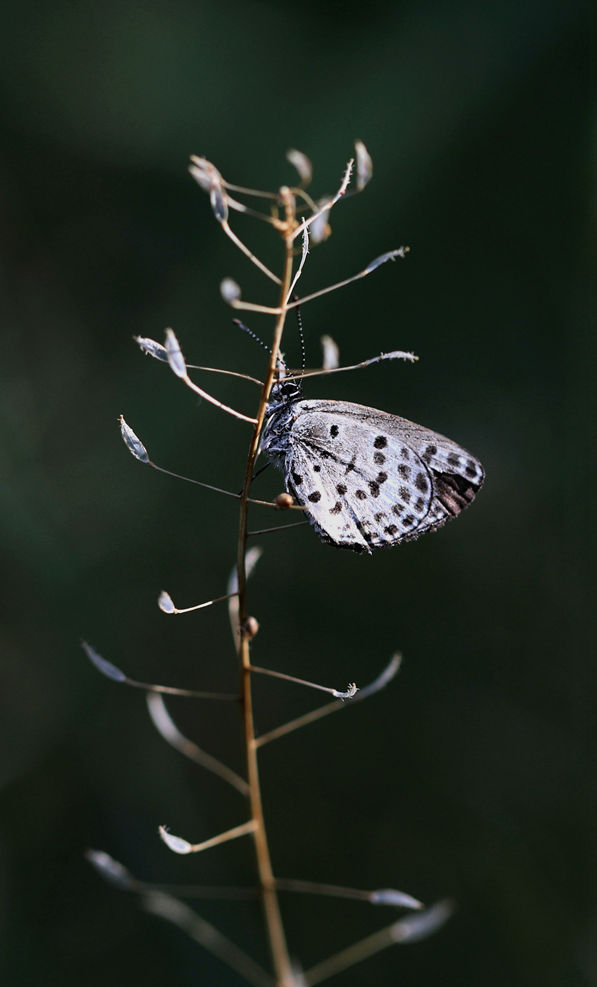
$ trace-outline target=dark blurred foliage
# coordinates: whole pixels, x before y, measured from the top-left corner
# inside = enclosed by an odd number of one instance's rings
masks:
[[[249,839],[190,859],[173,857],[156,838],[158,822],[197,841],[244,819],[240,797],[166,747],[146,720],[143,697],[96,675],[78,647],[82,635],[133,676],[193,687],[235,688],[236,672],[224,608],[169,620],[154,605],[162,587],[184,606],[222,592],[235,555],[236,504],[145,470],[123,449],[115,421],[122,411],[162,465],[236,490],[241,485],[249,428],[196,401],[161,364],[142,357],[130,338],[135,332],[158,338],[173,324],[188,360],[260,374],[264,353],[235,329],[217,291],[221,276],[235,276],[248,299],[274,300],[270,287],[220,234],[204,196],[185,173],[189,152],[207,154],[232,181],[271,188],[294,179],[283,152],[297,146],[314,160],[316,195],[335,189],[356,137],[365,141],[375,161],[375,178],[365,194],[337,207],[331,241],[312,252],[302,286],[305,292],[355,272],[381,252],[408,242],[410,257],[304,309],[309,362],[318,361],[320,334],[333,333],[347,362],[395,347],[416,350],[417,365],[390,364],[309,384],[307,394],[355,400],[398,413],[444,432],[474,451],[487,466],[487,486],[466,516],[432,537],[364,559],[323,546],[308,528],[267,536],[250,592],[262,628],[254,647],[259,663],[335,685],[371,680],[398,647],[406,657],[400,677],[385,693],[265,749],[261,762],[273,857],[279,874],[364,887],[398,886],[430,902],[447,894],[459,903],[450,926],[427,943],[391,951],[337,979],[338,984],[552,987],[597,983],[595,660],[588,628],[591,494],[589,283],[589,28],[575,2],[327,3],[114,2],[32,4],[7,7],[1,34],[2,359],[3,707],[1,851],[4,982],[17,985],[238,985],[241,980],[173,929],[138,911],[136,900],[105,885],[82,859],[87,846],[104,848],[145,879],[250,884],[254,874]],[[394,913],[357,904],[284,897],[291,950],[308,965],[393,919]],[[187,734],[238,768],[243,764],[236,711],[180,700],[169,707]],[[268,961],[258,905],[198,902],[198,911],[263,962]],[[317,704],[316,694],[263,680],[257,688],[257,721],[263,730]],[[208,378],[219,397],[251,413],[256,396],[248,383]],[[281,255],[266,228],[238,220],[238,230],[273,264]],[[278,493],[281,479],[272,470],[257,482],[258,496]],[[299,343],[290,330],[285,345],[291,362],[299,360]],[[254,524],[276,523],[265,510],[254,509]],[[267,336],[270,324],[256,316],[250,326]]]

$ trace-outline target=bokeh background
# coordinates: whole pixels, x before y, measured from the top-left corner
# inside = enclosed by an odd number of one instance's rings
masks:
[[[0,871],[4,982],[13,985],[239,985],[242,980],[174,929],[139,911],[136,900],[104,884],[82,858],[88,846],[105,849],[145,880],[251,884],[254,866],[249,839],[189,859],[174,857],[156,837],[159,822],[196,841],[241,822],[245,809],[238,795],[167,747],[148,723],[142,695],[99,677],[80,651],[81,636],[136,678],[198,688],[235,689],[236,665],[223,608],[172,620],[154,605],[163,587],[183,606],[222,593],[235,556],[236,504],[145,469],[125,452],[115,422],[122,411],[161,465],[233,489],[240,488],[249,429],[196,400],[162,365],[141,355],[131,338],[175,328],[189,361],[262,374],[265,354],[234,328],[217,286],[225,274],[237,278],[247,298],[273,301],[270,287],[220,233],[205,197],[185,172],[189,153],[206,154],[232,182],[274,188],[295,178],[284,151],[297,146],[314,160],[316,195],[334,190],[358,137],[374,156],[375,178],[365,193],[337,207],[332,239],[311,253],[302,291],[341,279],[389,248],[409,243],[409,258],[304,309],[308,362],[318,363],[321,333],[333,334],[347,363],[399,347],[419,353],[418,365],[389,364],[309,384],[307,394],[354,400],[406,416],[454,437],[485,462],[488,483],[471,511],[435,536],[363,559],[322,545],[308,527],[262,537],[264,553],[251,583],[251,608],[262,624],[254,652],[256,662],[338,686],[372,679],[397,648],[405,655],[401,676],[382,694],[264,750],[263,783],[275,868],[283,875],[367,888],[397,886],[429,902],[450,895],[459,911],[435,939],[382,954],[333,981],[341,984],[565,987],[597,983],[597,803],[594,651],[588,629],[591,496],[589,281],[590,139],[589,29],[579,3],[553,0],[286,4],[177,0],[23,3],[6,8],[1,35],[2,373],[2,778]],[[394,919],[394,913],[351,902],[284,896],[283,906],[291,948],[306,966]],[[236,710],[179,700],[168,707],[187,735],[241,769],[240,733]],[[198,911],[264,963],[268,958],[257,904],[197,901]],[[257,684],[257,720],[263,731],[318,704],[317,694],[264,679]],[[249,383],[202,377],[215,394],[251,414],[257,398]],[[237,228],[272,265],[281,256],[266,227],[238,220]],[[278,493],[281,478],[271,470],[255,484],[258,496]],[[290,363],[300,360],[299,341],[290,330],[285,345]],[[255,526],[286,520],[256,508]],[[272,327],[258,315],[249,324],[266,338]]]

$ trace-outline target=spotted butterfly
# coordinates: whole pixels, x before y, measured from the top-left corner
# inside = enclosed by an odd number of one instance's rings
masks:
[[[302,399],[300,386],[294,381],[281,381],[272,387],[260,448],[284,474],[287,491],[306,509],[307,517],[323,541],[359,552],[371,552],[372,548],[395,544],[416,538],[427,531],[435,530],[470,504],[483,484],[484,472],[478,460],[451,440],[422,426],[379,410],[344,401]]]

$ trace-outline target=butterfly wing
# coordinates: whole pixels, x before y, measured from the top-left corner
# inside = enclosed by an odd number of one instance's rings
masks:
[[[293,421],[288,433],[284,467],[287,486],[298,501],[308,509],[308,517],[322,538],[338,546],[361,551],[410,539],[439,526],[470,503],[483,482],[483,470],[477,460],[449,439],[399,417],[348,402],[298,401],[293,408]]]

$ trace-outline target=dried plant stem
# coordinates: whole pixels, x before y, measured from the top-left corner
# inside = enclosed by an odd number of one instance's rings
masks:
[[[190,613],[227,599],[233,641],[239,658],[240,686],[238,695],[191,690],[134,680],[83,641],[88,658],[100,673],[115,682],[146,690],[149,714],[157,731],[173,748],[214,774],[249,800],[243,823],[195,844],[160,825],[159,835],[171,852],[182,855],[198,853],[251,834],[255,849],[257,877],[254,888],[212,888],[201,884],[181,888],[138,881],[124,866],[102,851],[90,851],[87,856],[94,867],[113,885],[140,895],[146,909],[178,926],[256,987],[312,987],[395,943],[414,942],[439,928],[452,911],[450,903],[442,903],[426,910],[418,899],[391,887],[367,890],[290,878],[276,878],[270,856],[259,774],[259,748],[352,704],[377,693],[391,681],[400,667],[400,656],[396,653],[377,677],[360,690],[350,682],[345,692],[251,663],[251,642],[260,625],[247,606],[247,581],[262,549],[246,549],[249,536],[306,524],[305,520],[249,532],[249,504],[299,511],[308,510],[285,492],[269,502],[250,497],[263,429],[273,384],[284,376],[286,383],[319,374],[336,373],[394,359],[417,360],[413,354],[400,351],[386,352],[349,367],[338,367],[337,345],[328,337],[322,337],[324,368],[290,374],[279,353],[288,312],[310,301],[367,276],[387,262],[406,255],[407,246],[385,252],[351,277],[298,298],[295,292],[312,245],[330,234],[328,211],[347,193],[354,161],[349,161],[336,195],[317,204],[303,188],[311,179],[311,163],[300,151],[290,151],[287,158],[298,171],[302,187],[280,187],[277,193],[267,193],[227,184],[210,160],[194,155],[191,159],[190,174],[208,195],[216,219],[227,237],[280,291],[276,307],[242,301],[240,287],[230,277],[221,281],[221,296],[232,308],[271,315],[275,322],[271,349],[238,319],[233,321],[270,351],[264,382],[245,374],[211,367],[187,365],[174,331],[166,330],[165,346],[146,337],[136,337],[142,351],[163,362],[195,393],[223,411],[253,426],[241,493],[237,493],[174,473],[151,461],[147,448],[121,415],[120,425],[123,442],[136,460],[160,472],[239,500],[240,505],[236,565],[229,579],[227,593],[194,606],[177,608],[167,591],[160,594],[157,605],[166,614]],[[285,892],[332,896],[408,910],[408,916],[336,953],[302,973],[290,960],[278,897]],[[178,730],[164,703],[161,694],[240,702],[246,756],[245,778],[195,744]],[[274,977],[171,893],[181,896],[261,897]],[[253,672],[325,692],[334,697],[332,701],[256,737],[252,693]],[[228,225],[229,208],[265,221],[281,235],[284,247],[281,277],[274,273],[235,234]],[[260,395],[255,418],[239,412],[207,393],[188,376],[191,369],[223,374],[259,385]],[[371,176],[371,160],[362,142],[356,142],[356,191],[362,191]],[[230,197],[229,190],[271,200],[271,214],[263,213]],[[297,219],[297,197],[312,210],[310,217]],[[296,388],[290,385],[290,394],[282,387],[279,392],[291,408]],[[294,244],[302,237],[300,256]]]
[[[232,241],[245,255],[256,266],[271,280],[280,285],[280,279],[263,264],[246,246],[232,230],[226,220],[221,223],[222,228],[226,234]]]
[[[223,843],[236,839],[253,831],[255,825],[253,819],[249,822],[242,824],[199,843],[191,845],[190,852],[197,853],[222,844]]]
[[[303,975],[303,984],[307,987],[313,987],[360,962],[393,945],[417,941],[426,937],[442,927],[453,912],[453,904],[448,901],[440,901],[425,911],[413,913],[366,937],[307,970]]]
[[[339,699],[349,699],[354,697],[358,690],[355,683],[349,684],[348,689],[344,691],[338,690],[332,687],[324,686],[320,684],[271,669],[267,669],[259,666],[251,665],[250,670],[257,673],[262,674],[303,686],[328,693]]]
[[[291,987],[294,979],[291,966],[270,857],[262,802],[252,700],[250,646],[249,638],[241,632],[238,641],[238,650],[241,666],[241,695],[251,814],[255,827],[253,835],[257,861],[258,876],[273,964],[278,987]],[[248,615],[246,595],[247,582],[245,560],[248,532],[248,510],[249,494],[269,395],[275,374],[287,310],[286,303],[292,278],[293,258],[293,234],[296,227],[290,194],[284,197],[286,224],[284,235],[285,247],[284,269],[280,293],[280,309],[277,316],[268,368],[258,407],[257,418],[249,450],[240,505],[237,561],[239,621],[241,629]]]
[[[256,741],[257,747],[261,747],[274,740],[278,739],[295,730],[315,722],[319,719],[323,718],[331,713],[348,707],[340,700],[336,700],[283,724],[259,736]]]
[[[314,895],[329,896],[361,901],[369,901],[371,897],[371,891],[296,879],[277,878],[276,881],[277,890],[298,893],[302,893]]]
[[[146,699],[150,716],[154,725],[164,740],[182,754],[218,776],[224,781],[231,785],[244,796],[248,795],[248,784],[242,777],[221,761],[208,753],[186,737],[179,731],[171,717],[163,700],[159,694],[148,692]]]
[[[143,905],[145,910],[171,922],[179,928],[183,929],[193,939],[241,975],[247,982],[255,987],[274,987],[269,974],[249,956],[214,927],[199,916],[185,904],[168,894],[160,893],[150,893],[143,898]]]

